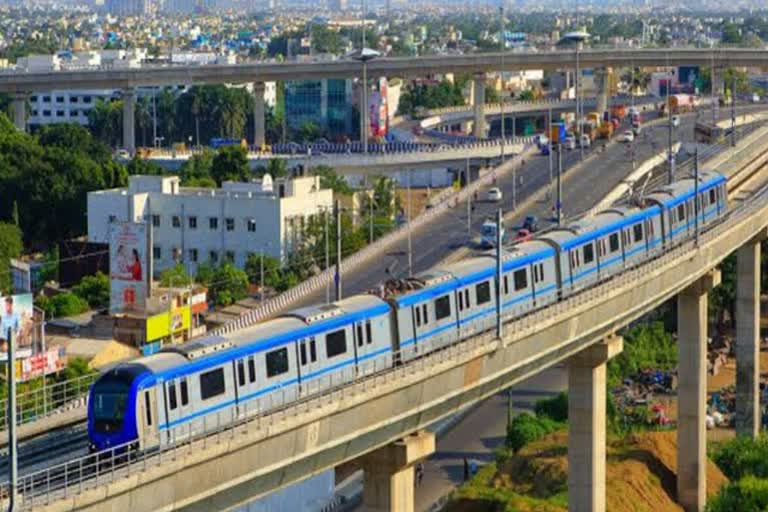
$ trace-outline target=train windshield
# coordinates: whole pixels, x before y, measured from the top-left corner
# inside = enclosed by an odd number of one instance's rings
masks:
[[[94,431],[102,433],[108,433],[120,431],[126,413],[129,394],[133,375],[106,374],[94,385],[92,398],[93,404]]]

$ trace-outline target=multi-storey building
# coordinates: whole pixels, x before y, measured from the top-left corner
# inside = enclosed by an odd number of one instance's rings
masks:
[[[299,246],[304,225],[308,216],[332,209],[333,195],[331,189],[321,189],[319,177],[306,177],[272,180],[267,175],[258,183],[225,182],[220,189],[181,187],[177,176],[130,176],[128,187],[88,193],[88,240],[96,242],[108,241],[112,221],[146,221],[151,223],[153,244],[152,252],[155,271],[160,271],[180,263],[184,264],[190,273],[194,273],[200,263],[210,262],[215,264],[228,259],[242,268],[250,255],[260,253],[283,260]]]

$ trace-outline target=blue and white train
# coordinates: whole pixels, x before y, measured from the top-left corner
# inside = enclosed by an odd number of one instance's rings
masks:
[[[225,337],[212,336],[165,348],[158,353],[119,365],[102,375],[89,390],[88,431],[93,452],[133,442],[140,450],[160,446],[191,431],[198,432],[215,423],[237,419],[243,415],[271,410],[359,377],[391,367],[494,327],[496,311],[496,288],[500,285],[503,317],[517,317],[560,300],[611,275],[663,253],[695,233],[694,179],[688,177],[647,195],[637,205],[610,208],[590,218],[545,233],[504,250],[501,283],[497,283],[493,252],[430,270],[414,278],[396,282],[385,298],[374,295],[357,295],[332,303],[299,309]],[[726,179],[717,172],[700,172],[698,191],[699,226],[707,226],[728,212]]]

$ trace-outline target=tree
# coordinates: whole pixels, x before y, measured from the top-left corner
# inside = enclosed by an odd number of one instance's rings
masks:
[[[88,118],[89,126],[93,134],[100,140],[111,147],[118,147],[121,145],[122,101],[106,101],[99,99],[93,108],[88,111]]]
[[[76,285],[72,289],[73,293],[88,303],[89,307],[93,309],[108,307],[110,299],[110,286],[108,276],[98,271],[94,276],[86,276]]]
[[[264,172],[269,174],[273,178],[280,178],[288,176],[288,169],[285,160],[278,158],[272,158],[268,160],[266,168],[265,167]]]
[[[215,180],[217,185],[220,187],[223,181],[247,181],[249,177],[250,173],[246,150],[240,146],[223,146],[217,153],[213,159],[211,167],[211,177]]]
[[[0,222],[0,293],[11,293],[10,258],[18,258],[22,253],[23,248],[21,231],[17,225]]]
[[[228,306],[244,298],[248,295],[248,290],[249,282],[246,273],[236,267],[232,263],[226,262],[219,266],[213,271],[212,278],[208,286],[209,294],[216,305],[221,306]]]
[[[518,99],[522,101],[531,101],[535,100],[535,94],[533,90],[531,89],[527,89],[522,91],[518,94]]]
[[[501,103],[501,96],[495,88],[491,86],[485,86],[485,104],[497,104]]]
[[[306,121],[299,127],[298,137],[301,142],[311,142],[321,137],[322,135],[322,131],[319,126],[315,123],[311,121]]]
[[[332,167],[325,165],[319,165],[312,168],[312,174],[320,177],[320,188],[333,190],[334,194],[350,195],[354,192],[343,176],[339,176]]]
[[[51,298],[41,295],[35,301],[36,306],[44,310],[48,319],[72,316],[88,311],[89,307],[87,302],[75,294],[70,292],[65,292],[56,295]]]
[[[263,264],[263,270],[264,274],[263,281],[265,285],[279,290],[283,278],[283,274],[281,270],[280,262],[278,259],[264,255],[262,260],[262,255],[258,254],[251,254],[245,264],[245,271],[251,283],[258,284],[262,283],[261,270]]]
[[[157,176],[166,174],[165,169],[155,162],[140,157],[137,154],[129,163],[126,167],[126,169],[129,175],[152,175]]]
[[[160,286],[167,288],[191,286],[192,282],[192,278],[187,272],[183,264],[177,264],[175,266],[165,270],[160,274]]]
[[[215,156],[215,152],[208,148],[204,148],[202,152],[194,155],[185,162],[180,169],[181,183],[185,186],[206,186],[211,185],[215,188],[216,184],[212,177],[212,173],[213,161]],[[208,185],[201,185],[204,183]]]

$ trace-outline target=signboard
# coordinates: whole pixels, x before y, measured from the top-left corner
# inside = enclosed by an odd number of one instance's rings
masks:
[[[381,77],[379,84],[379,91],[375,91],[370,93],[369,108],[370,132],[372,137],[386,137],[388,130],[388,117],[387,94],[387,81],[385,77]]]
[[[22,349],[29,349],[31,355],[31,349],[34,339],[33,301],[32,294],[21,294],[19,295],[6,296],[0,298],[0,340],[2,340],[2,351],[4,354],[7,349],[6,343],[8,335],[8,330],[12,331],[13,338],[16,346],[19,350],[17,357],[23,357],[21,354]]]
[[[147,295],[147,273],[149,268],[147,256],[148,232],[146,224],[129,222],[112,223],[110,234],[110,311],[115,311],[137,309],[144,309]]]
[[[65,367],[65,351],[64,347],[50,349],[45,352],[40,352],[21,360],[16,360],[16,376],[19,381],[26,381],[38,377],[55,373],[61,370]]]

